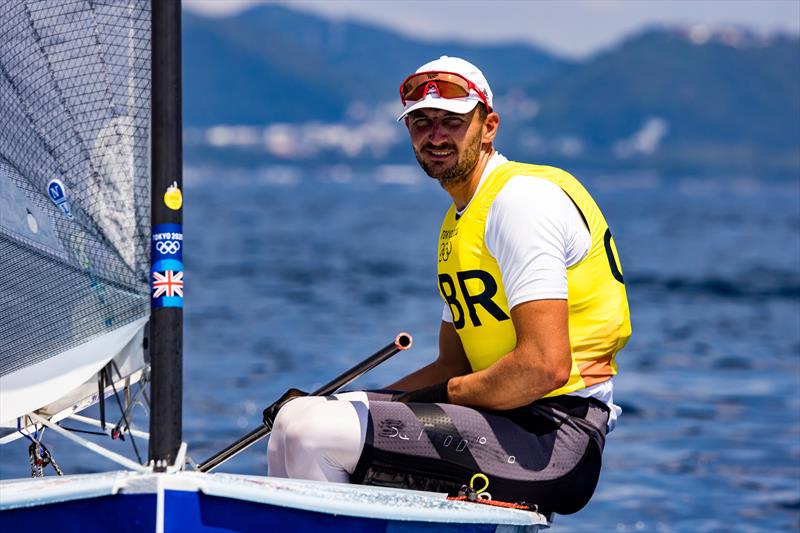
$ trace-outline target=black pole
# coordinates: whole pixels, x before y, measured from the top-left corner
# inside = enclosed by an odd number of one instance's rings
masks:
[[[406,333],[399,333],[393,342],[389,344],[355,366],[335,378],[312,393],[313,396],[323,396],[332,394],[353,381],[376,366],[385,361],[400,351],[409,349],[412,344],[412,337]],[[272,429],[261,425],[227,447],[196,466],[196,470],[203,472],[208,472],[235,456],[268,435]]]
[[[181,60],[181,7],[180,0],[151,0],[151,215],[152,227],[151,250],[151,306],[150,329],[151,398],[149,457],[155,471],[163,471],[175,462],[182,439],[182,317],[183,298],[182,165]]]

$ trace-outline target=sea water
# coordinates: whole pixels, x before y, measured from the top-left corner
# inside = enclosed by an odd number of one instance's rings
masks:
[[[656,174],[618,175],[581,176],[607,216],[619,251],[631,307],[634,336],[618,357],[620,374],[616,379],[616,401],[624,408],[617,429],[608,436],[602,475],[594,498],[580,514],[556,518],[553,531],[779,531],[800,529],[800,185],[796,182],[727,178],[660,177]],[[293,169],[187,171],[185,191],[185,284],[184,439],[190,443],[190,456],[199,462],[260,424],[261,410],[291,385],[310,391],[390,342],[400,330],[414,335],[414,346],[360,379],[353,387],[380,387],[434,359],[441,308],[436,282],[436,234],[449,197],[418,171],[410,167],[360,173],[338,168],[304,173]],[[66,474],[113,469],[113,465],[50,434],[46,441]],[[29,476],[24,441],[0,448],[0,478]],[[265,443],[261,443],[222,466],[223,471],[251,474],[266,473]],[[132,457],[128,444],[110,445]],[[137,416],[140,427],[147,428],[147,419]]]

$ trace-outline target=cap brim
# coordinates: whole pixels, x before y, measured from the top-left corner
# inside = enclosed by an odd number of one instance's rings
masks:
[[[461,114],[466,114],[473,110],[477,104],[481,102],[481,99],[471,96],[460,98],[448,99],[432,95],[428,95],[425,99],[421,100],[406,108],[402,114],[396,120],[400,121],[410,113],[416,110],[426,108],[440,109],[451,112]]]

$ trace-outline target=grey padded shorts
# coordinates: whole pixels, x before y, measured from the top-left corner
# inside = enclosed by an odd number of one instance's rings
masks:
[[[368,392],[370,413],[364,450],[351,480],[356,483],[444,492],[454,495],[479,474],[478,490],[488,481],[487,491],[495,500],[536,505],[540,512],[574,513],[587,504],[597,485],[609,408],[597,400],[568,396],[541,399],[527,406],[507,411],[484,411],[451,404],[407,404],[390,401],[392,395],[384,391]]]

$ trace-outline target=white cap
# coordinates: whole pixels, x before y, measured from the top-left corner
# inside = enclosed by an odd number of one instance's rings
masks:
[[[437,71],[455,73],[460,75],[475,84],[484,95],[490,108],[493,108],[493,95],[488,83],[482,72],[474,65],[463,59],[455,57],[443,56],[438,59],[425,64],[417,69],[416,73]],[[410,113],[418,109],[425,108],[441,109],[452,112],[462,114],[470,112],[477,104],[482,102],[481,98],[477,95],[474,89],[470,91],[469,95],[463,98],[441,98],[432,86],[423,99],[418,101],[408,101],[403,112],[397,120],[401,120]]]

